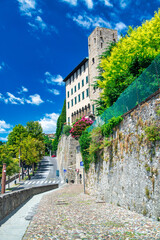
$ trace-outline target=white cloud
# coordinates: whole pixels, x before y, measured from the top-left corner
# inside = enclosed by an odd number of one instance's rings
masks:
[[[61,0],[61,1],[69,3],[70,5],[77,6],[77,0]]]
[[[130,3],[130,0],[120,0],[120,7],[123,9],[127,7]]]
[[[7,137],[3,138],[5,137],[0,137],[0,140],[5,142],[9,139]]]
[[[34,105],[39,105],[44,102],[41,98],[39,94],[30,95],[27,99],[23,97],[23,98],[16,97],[12,94],[8,92],[6,93],[7,97],[4,97],[4,95],[0,93],[0,101],[2,101],[7,104],[9,103],[17,105],[15,104],[24,104],[26,103]],[[19,92],[17,93],[21,94],[23,92],[28,92],[28,89],[22,86],[22,90]]]
[[[83,27],[84,28],[88,29],[92,27],[98,27],[96,26],[103,27],[111,28],[111,24],[107,21],[103,19],[100,17],[87,16],[87,14],[84,14],[84,16],[81,15],[77,16],[71,16],[70,14],[66,15],[78,24],[78,25]]]
[[[123,22],[120,22],[116,24],[115,27],[116,30],[121,31],[124,29],[128,28],[127,27]]]
[[[30,22],[28,22],[28,25],[31,27],[33,28],[31,29],[38,30],[38,26]]]
[[[20,8],[21,13],[30,17],[32,16],[32,12],[36,10],[36,1],[34,0],[16,0],[19,2]]]
[[[33,94],[35,95],[31,95],[29,96],[30,100],[26,100],[27,103],[30,104],[35,105],[39,105],[44,102],[41,98],[39,94]]]
[[[47,83],[50,84],[56,85],[56,84],[60,86],[64,85],[63,78],[61,75],[53,75],[49,72],[45,72],[46,80]]]
[[[68,3],[72,6],[77,6],[78,5],[78,1],[76,0],[62,0],[60,1]],[[84,2],[85,2],[85,3],[89,9],[92,9],[94,5],[93,2],[93,0],[80,0]]]
[[[39,26],[42,30],[43,31],[45,29],[47,29],[47,26],[45,22],[44,22],[40,16],[37,16],[35,20],[38,24]]]
[[[36,0],[17,0],[19,4],[19,8],[22,15],[24,15],[29,18],[28,24],[34,32],[35,31],[42,30],[43,33],[44,31],[44,29],[46,34],[49,34],[54,31],[55,32],[57,33],[58,32],[56,28],[53,26],[47,25],[44,21],[41,16],[38,15],[43,14],[42,10],[38,8],[38,1]]]
[[[11,125],[6,123],[4,120],[0,120],[0,133],[7,133],[10,128],[13,127]]]
[[[9,98],[5,100],[8,101],[6,103],[10,102],[12,104],[24,104],[24,98],[21,99],[21,98],[16,97],[12,94],[8,92],[7,93],[7,94]]]
[[[47,90],[55,95],[60,95],[60,92],[56,89],[49,89]]]
[[[111,1],[109,0],[102,0],[106,6],[111,7],[113,7],[113,4],[109,2]]]
[[[93,1],[91,0],[85,0],[86,4],[89,9],[92,9],[93,7]]]
[[[47,99],[47,102],[50,103],[55,103],[51,100]]]
[[[45,114],[44,118],[40,119],[39,123],[41,124],[43,131],[43,132],[48,133],[54,133],[56,130],[56,126],[57,120],[59,116],[60,115],[56,113],[53,113],[49,114]]]
[[[24,92],[28,92],[28,89],[23,86],[22,85],[20,92],[19,90],[18,94],[22,94]]]

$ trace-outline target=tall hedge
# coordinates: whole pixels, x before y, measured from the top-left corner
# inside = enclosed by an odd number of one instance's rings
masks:
[[[57,120],[56,135],[55,139],[54,140],[52,146],[53,144],[53,151],[56,151],[58,146],[59,138],[62,132],[64,124],[66,121],[66,101],[65,99],[63,106],[62,111],[60,115]]]
[[[109,50],[109,54],[105,53],[102,57],[100,65],[100,75],[97,81],[98,86],[102,89],[101,100],[100,104],[103,104],[103,108],[107,108],[113,104],[124,90],[140,75],[145,68],[149,66],[152,61],[160,52],[160,9],[149,22],[147,21],[137,28],[133,29],[130,26],[126,36],[120,39],[118,43]]]

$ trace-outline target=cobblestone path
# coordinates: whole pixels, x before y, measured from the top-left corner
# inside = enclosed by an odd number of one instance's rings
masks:
[[[79,185],[67,185],[58,191],[45,195],[40,202],[38,209],[25,234],[23,240],[37,239],[42,240],[47,240],[51,239],[58,240],[86,240],[90,239],[95,240],[128,240],[141,239],[145,240],[160,239],[160,222],[147,218],[142,215],[135,213],[112,204],[104,203],[97,203],[94,198],[86,194],[83,194],[83,187]]]

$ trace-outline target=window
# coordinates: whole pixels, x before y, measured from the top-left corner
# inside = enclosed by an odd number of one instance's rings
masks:
[[[84,80],[82,80],[82,88],[84,85]]]
[[[71,90],[71,95],[73,95],[73,87]]]
[[[101,42],[103,42],[103,37],[100,37]]]
[[[87,88],[86,91],[86,97],[90,96],[89,95],[89,88]]]
[[[74,92],[76,92],[76,85],[74,88]]]
[[[80,88],[80,83],[78,83],[78,91]]]
[[[69,97],[69,90],[68,93],[67,92],[68,95],[68,99]]]
[[[78,96],[78,102],[80,102],[80,93]]]
[[[82,93],[82,101],[84,98],[84,90]]]
[[[68,101],[68,110],[70,107],[70,103]]]
[[[100,31],[100,35],[102,35],[101,30]]]
[[[75,104],[77,104],[77,97],[75,97]]]
[[[103,43],[101,41],[101,48],[103,48]]]
[[[68,117],[68,124],[70,124],[70,117]]]
[[[71,106],[73,106],[73,98],[71,101]]]
[[[93,65],[95,61],[93,57],[92,59],[92,63]]]
[[[96,38],[94,38],[94,43],[96,43]]]
[[[86,76],[86,85],[88,82],[88,76]]]

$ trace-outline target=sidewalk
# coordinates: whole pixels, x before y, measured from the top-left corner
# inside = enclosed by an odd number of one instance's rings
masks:
[[[83,194],[83,185],[66,185],[57,191],[44,195],[38,207],[37,212],[33,218],[22,240],[29,240],[33,239],[46,240],[52,239],[57,240],[78,240],[82,239],[85,240],[89,239],[96,240],[109,240],[107,239],[116,240],[146,239],[150,240],[155,239],[160,239],[160,222],[147,218],[142,215],[135,213],[112,204],[104,203],[96,203],[95,199],[87,194]]]

